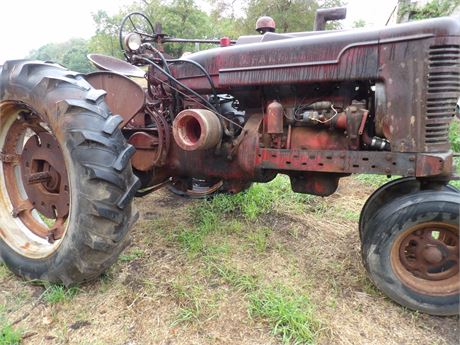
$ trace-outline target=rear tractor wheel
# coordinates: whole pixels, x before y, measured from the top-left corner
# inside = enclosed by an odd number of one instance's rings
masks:
[[[12,61],[5,64],[1,70],[0,93],[0,258],[13,272],[28,279],[39,279],[68,285],[95,278],[113,263],[127,243],[128,230],[134,219],[131,202],[138,185],[137,178],[133,175],[129,160],[135,149],[126,143],[118,127],[121,117],[111,115],[104,101],[104,92],[92,88],[80,75],[53,64],[24,61]]]

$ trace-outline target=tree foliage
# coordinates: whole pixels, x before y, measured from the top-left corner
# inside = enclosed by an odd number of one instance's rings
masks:
[[[417,7],[416,4],[407,1],[403,2],[399,11],[400,12],[399,16],[407,16],[409,20],[417,20],[447,16],[451,15],[456,8],[460,5],[460,0],[432,0],[421,7]]]
[[[51,61],[65,66],[72,70],[85,73],[95,70],[89,62],[86,57],[89,52],[88,45],[88,41],[81,39],[71,39],[62,43],[50,43],[30,52],[28,58],[46,61]]]

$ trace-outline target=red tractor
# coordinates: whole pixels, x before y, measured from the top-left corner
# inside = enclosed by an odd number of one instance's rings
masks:
[[[241,37],[237,40],[193,40],[173,38],[157,30],[143,14],[133,13],[124,18],[120,31],[120,42],[127,61],[94,54],[89,57],[102,71],[83,75],[51,63],[23,60],[7,61],[0,70],[0,259],[15,273],[28,279],[39,279],[68,285],[96,278],[115,261],[127,244],[128,232],[137,218],[132,203],[134,197],[144,195],[166,185],[183,195],[201,196],[216,192],[237,193],[245,190],[253,182],[269,182],[279,173],[289,176],[293,191],[323,196],[333,194],[341,177],[362,173],[403,176],[386,184],[372,194],[363,208],[359,224],[364,265],[375,285],[391,298],[404,306],[431,314],[450,315],[458,313],[460,284],[459,269],[459,191],[447,184],[455,177],[448,133],[460,94],[460,21],[452,18],[441,18],[370,30],[327,31],[276,33],[273,19],[266,17],[257,22],[258,35]],[[217,43],[221,46],[173,59],[164,52],[164,45],[169,42]],[[340,10],[319,12],[316,25],[320,30],[326,20],[341,17]],[[142,78],[142,86],[131,78]]]

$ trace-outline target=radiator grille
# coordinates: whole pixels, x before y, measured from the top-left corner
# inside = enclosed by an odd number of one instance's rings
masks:
[[[448,134],[450,121],[455,114],[457,101],[460,95],[460,45],[440,45],[436,46],[431,46],[429,52],[429,65],[427,103],[425,131],[425,143],[429,145],[444,145],[448,144]]]

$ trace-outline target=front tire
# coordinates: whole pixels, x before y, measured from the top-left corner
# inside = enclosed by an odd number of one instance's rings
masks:
[[[104,101],[105,92],[91,87],[80,74],[70,71],[57,65],[33,61],[18,60],[5,63],[1,72],[0,91],[0,147],[1,155],[0,170],[0,258],[13,272],[28,279],[36,279],[62,283],[69,285],[96,278],[113,263],[128,243],[128,231],[134,220],[135,213],[131,202],[139,184],[131,169],[130,160],[135,148],[127,144],[118,126],[121,122],[121,117],[110,113]]]
[[[396,302],[411,309],[434,315],[454,315],[459,313],[459,297],[460,287],[459,264],[459,218],[460,198],[458,193],[445,191],[425,191],[398,198],[381,208],[368,223],[362,239],[362,253],[363,261],[371,279],[379,289]]]

